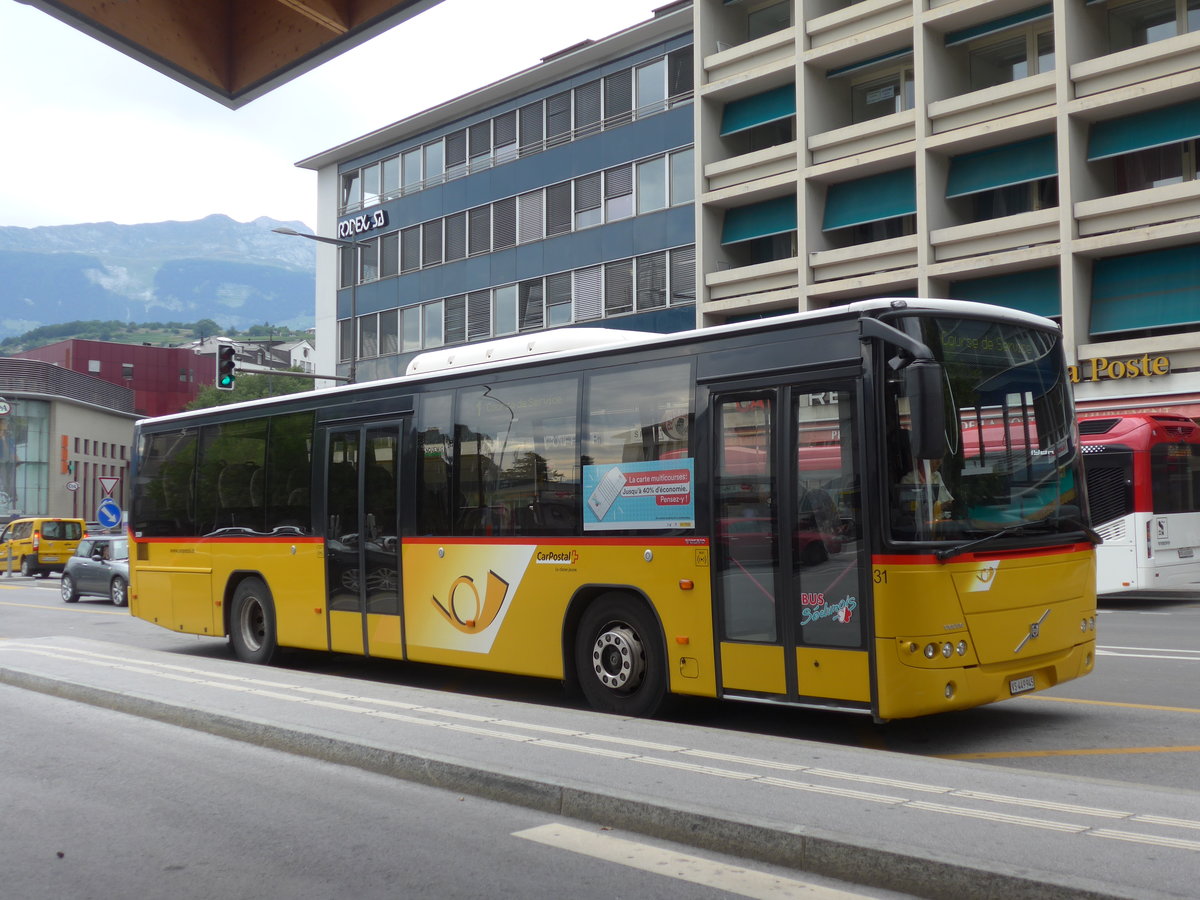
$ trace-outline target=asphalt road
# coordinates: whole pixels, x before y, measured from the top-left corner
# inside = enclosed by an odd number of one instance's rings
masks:
[[[852,714],[687,699],[672,712],[671,719],[709,727],[805,739],[939,758],[970,760],[990,765],[1169,788],[1196,790],[1200,754],[1200,600],[1166,600],[1117,603],[1101,601],[1096,673],[1045,692],[967,711],[879,725]],[[171,652],[228,658],[225,641],[174,634],[141,621],[97,598],[66,606],[59,598],[57,578],[31,579],[0,577],[0,639],[68,635]],[[552,682],[345,656],[299,652],[285,655],[284,665],[312,672],[557,706],[580,705]]]
[[[136,897],[320,900],[331,897],[378,898],[414,897],[467,898],[507,896],[534,900],[634,898],[709,900],[739,896],[775,900],[803,896],[815,900],[884,900],[907,895],[847,885],[762,863],[754,863],[468,795],[464,795],[0,685],[1,767],[0,867],[3,896],[23,900]]]

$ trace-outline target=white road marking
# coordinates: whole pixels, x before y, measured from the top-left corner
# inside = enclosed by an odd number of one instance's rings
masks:
[[[772,875],[751,869],[714,862],[697,856],[659,848],[605,834],[554,823],[514,832],[514,836],[552,847],[663,876],[718,889],[728,893],[759,900],[787,900],[791,898],[805,898],[809,900],[861,900],[865,895]]]
[[[702,776],[730,779],[936,813],[984,819],[1012,825],[1072,833],[1080,833],[1171,848],[1200,852],[1200,841],[1100,828],[1087,824],[1055,821],[988,810],[934,803],[907,797],[853,790],[824,784],[775,777],[754,769],[802,773],[811,778],[855,782],[917,793],[934,793],[987,804],[1027,807],[1097,819],[1121,820],[1168,828],[1200,830],[1198,821],[993,794],[734,755],[579,730],[552,727],[436,707],[308,687],[258,677],[212,672],[184,665],[154,661],[130,661],[124,657],[87,650],[14,640],[0,642],[0,650],[65,660],[157,678],[389,720],[416,726],[445,729],[584,755],[598,756],[681,770]],[[743,769],[721,768],[689,762],[688,758],[739,765]],[[543,735],[554,735],[575,740],[553,740]],[[660,752],[663,756],[650,756],[646,751]]]

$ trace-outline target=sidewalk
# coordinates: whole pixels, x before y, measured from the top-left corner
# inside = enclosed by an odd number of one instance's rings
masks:
[[[677,723],[639,720],[306,673],[62,637],[0,641],[0,682],[370,771],[842,879],[934,898],[1195,898],[1200,870],[1200,792],[1183,793],[712,729]]]

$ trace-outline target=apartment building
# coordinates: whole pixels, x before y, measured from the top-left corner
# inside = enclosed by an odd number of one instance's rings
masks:
[[[661,7],[645,22],[605,39],[572,47],[524,72],[300,162],[319,173],[319,232],[344,242],[340,249],[323,245],[318,260],[318,371],[357,369],[359,381],[399,374],[415,352],[581,322],[661,332],[834,305],[868,297],[917,295],[990,301],[1060,320],[1073,358],[1079,409],[1174,410],[1200,417],[1200,194],[1196,158],[1200,124],[1200,5],[1194,0],[859,0],[695,0]]]
[[[1170,409],[1200,416],[1200,187],[1196,179],[1196,139],[1200,134],[1200,5],[1182,0],[984,0],[862,0],[856,3],[833,0],[695,0],[698,316],[702,325],[788,310],[819,308],[867,297],[923,295],[990,301],[1058,319],[1075,357],[1079,409]]]

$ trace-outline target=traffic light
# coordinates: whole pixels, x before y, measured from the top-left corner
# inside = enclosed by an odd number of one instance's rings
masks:
[[[217,351],[217,365],[215,387],[220,390],[233,390],[236,382],[236,362],[235,358],[236,348],[233,344],[221,343]]]

